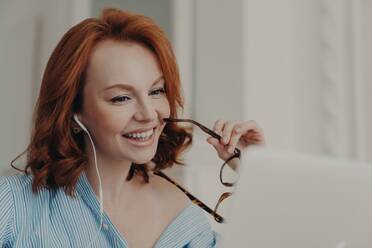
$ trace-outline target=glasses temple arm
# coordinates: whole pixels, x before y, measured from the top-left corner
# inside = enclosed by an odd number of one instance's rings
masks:
[[[194,196],[181,186],[161,171],[159,169],[158,171],[154,171],[154,174],[164,178],[173,184],[186,194],[191,201],[213,216],[217,222],[221,223],[224,222],[224,218],[218,214],[210,208],[200,200]]]

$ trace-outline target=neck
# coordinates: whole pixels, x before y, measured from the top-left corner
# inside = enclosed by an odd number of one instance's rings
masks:
[[[127,160],[113,160],[108,158],[97,152],[97,165],[102,185],[103,201],[105,206],[113,206],[117,205],[131,193],[137,192],[141,189],[143,189],[146,184],[143,184],[141,179],[137,177],[133,177],[130,181],[126,181],[127,176],[129,172],[132,162]],[[95,165],[93,151],[87,151],[88,155],[88,165],[85,171],[88,180],[98,199],[99,197],[99,181]]]

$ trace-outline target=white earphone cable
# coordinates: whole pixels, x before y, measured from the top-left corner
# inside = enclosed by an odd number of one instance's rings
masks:
[[[94,156],[95,168],[97,173],[99,184],[99,193],[100,211],[100,223],[98,233],[100,232],[103,224],[103,197],[102,184],[100,175],[97,163],[97,159],[95,146],[90,134],[86,127],[81,123],[76,115],[77,114],[74,114],[74,118],[75,120],[78,124],[87,134],[92,146]],[[93,242],[98,238],[98,235],[96,235],[96,239],[91,240],[91,241],[87,247],[90,247]]]
[[[98,178],[99,184],[99,190],[100,208],[100,224],[98,233],[99,232],[100,232],[102,227],[103,221],[103,196],[101,179],[99,171],[97,164],[97,160],[95,147],[92,139],[91,136],[87,130],[86,129],[86,134],[87,132],[89,138],[92,145],[94,156],[94,158],[95,166]],[[91,243],[96,240],[92,240],[88,247],[90,247]],[[98,235],[95,237],[98,238]]]

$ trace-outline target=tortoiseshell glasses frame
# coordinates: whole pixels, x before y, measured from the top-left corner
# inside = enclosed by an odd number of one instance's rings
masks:
[[[212,215],[217,222],[222,223],[225,221],[223,217],[216,212],[221,202],[233,194],[230,192],[225,192],[221,194],[215,207],[214,210],[210,209],[208,206],[188,192],[188,191],[184,189],[179,185],[164,174],[158,171],[158,175],[162,176],[169,180],[173,183],[185,193],[192,201],[203,209],[207,212]],[[199,127],[203,131],[216,139],[221,140],[222,137],[218,134],[200,123],[191,119],[182,119],[168,118],[164,118],[164,121],[169,122],[184,122],[191,123]],[[227,159],[223,164],[220,169],[220,182],[225,186],[230,187],[234,186],[236,182],[227,182],[223,180],[223,170],[226,164],[231,160],[235,158],[240,158],[241,151],[237,148],[235,148],[232,156]]]

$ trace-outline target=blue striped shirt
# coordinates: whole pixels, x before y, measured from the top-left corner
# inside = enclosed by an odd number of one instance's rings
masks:
[[[84,173],[82,173],[76,187],[76,198],[69,197],[62,188],[55,191],[43,189],[36,195],[32,194],[31,188],[32,180],[32,175],[20,174],[0,177],[0,247],[46,247],[50,248],[61,247],[128,247],[126,240],[121,235],[106,213],[103,214],[103,223],[101,231],[99,231],[100,217],[99,202]],[[217,247],[221,236],[212,229],[202,209],[195,205],[190,203],[168,226],[156,242],[155,247],[167,248],[174,247],[186,247],[190,248]]]

